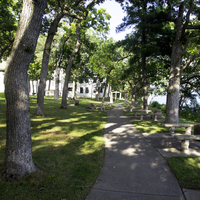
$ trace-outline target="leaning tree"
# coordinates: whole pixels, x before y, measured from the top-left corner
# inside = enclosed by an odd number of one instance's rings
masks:
[[[4,82],[5,82],[6,113],[6,121],[7,125],[6,136],[6,142],[5,159],[3,171],[4,176],[7,181],[11,181],[22,178],[25,173],[30,173],[36,171],[37,169],[34,164],[32,158],[31,131],[30,113],[29,102],[29,95],[28,90],[27,79],[28,73],[27,73],[29,65],[33,57],[37,41],[39,34],[42,21],[42,17],[47,4],[45,0],[23,0],[23,7],[13,46],[6,66]]]

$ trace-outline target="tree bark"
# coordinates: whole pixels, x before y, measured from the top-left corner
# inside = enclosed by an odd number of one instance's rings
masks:
[[[74,60],[76,55],[78,52],[80,48],[80,38],[81,22],[83,20],[78,20],[76,30],[76,44],[75,48],[72,53],[69,60],[66,72],[65,82],[64,84],[62,97],[61,108],[66,109],[67,109],[67,105],[68,89],[68,85],[70,77],[71,69]]]
[[[96,81],[96,90],[95,88],[96,92],[95,101],[99,101],[99,76],[98,74]]]
[[[182,48],[183,42],[185,39],[186,33],[186,29],[199,29],[200,27],[200,26],[194,26],[188,25],[190,21],[190,16],[192,12],[194,9],[194,1],[192,0],[189,3],[189,8],[184,18],[183,15],[186,11],[185,12],[184,6],[185,2],[181,2],[179,6],[178,14],[177,18],[173,20],[171,17],[171,13],[170,12],[171,8],[171,4],[169,3],[168,2],[169,14],[168,20],[174,22],[176,27],[176,36],[173,45],[172,49],[171,62],[170,73],[168,91],[167,96],[166,115],[165,122],[168,123],[179,123],[179,101],[180,85],[181,73],[182,73],[184,69],[186,69],[189,63],[184,67],[181,70],[181,66],[182,56],[186,52],[188,45],[191,40],[195,39],[200,36],[194,37],[192,37],[188,39],[184,46],[184,48]],[[195,55],[193,56],[192,56],[191,60],[194,59],[196,55]]]
[[[107,74],[106,81],[105,85],[104,90],[102,101],[102,103],[104,103],[106,91],[108,83],[109,75],[110,74]],[[110,72],[109,71],[109,73],[110,73]]]
[[[61,48],[60,54],[58,60],[56,64],[56,68],[55,83],[55,90],[54,99],[60,100],[59,99],[59,91],[60,75],[60,70],[61,70],[60,66],[62,62],[62,58],[64,49],[64,46],[66,42],[70,37],[70,34],[69,37],[66,38],[63,42]]]
[[[7,63],[4,82],[5,82],[6,111],[7,124],[6,137],[6,142],[5,159],[3,171],[4,176],[7,181],[13,181],[22,178],[25,173],[31,173],[37,170],[33,162],[32,157],[31,130],[29,98],[27,80],[28,76],[27,72],[30,63],[34,54],[35,49],[40,30],[42,19],[43,14],[46,7],[46,0],[23,0],[23,6],[17,31],[9,59]]]
[[[51,80],[49,80],[48,89],[49,92],[51,88]]]
[[[181,4],[179,8],[179,14],[177,19],[176,20],[176,36],[173,44],[172,51],[171,60],[170,73],[168,91],[167,96],[166,115],[165,122],[168,123],[179,123],[179,102],[180,82],[180,72],[181,68],[182,52],[182,37],[185,31],[183,28],[182,20],[183,12],[184,12],[183,8],[183,4]]]
[[[180,41],[176,41],[175,43],[174,41],[173,47],[171,59],[171,66],[170,71],[169,84],[167,96],[166,116],[165,121],[167,123],[179,123],[179,101],[180,83],[180,78],[181,60],[182,46],[182,42]]]
[[[32,79],[32,95],[36,94],[35,93],[34,86],[34,81]]]
[[[59,100],[59,88],[60,76],[60,72],[61,68],[58,66],[56,66],[55,82],[55,90],[54,99]]]
[[[42,65],[40,77],[40,81],[38,89],[37,99],[37,103],[36,110],[34,114],[38,116],[44,116],[43,107],[44,109],[44,93],[46,85],[46,81],[48,70],[48,66],[50,55],[51,49],[51,45],[54,37],[57,31],[57,28],[60,21],[64,16],[66,14],[62,13],[59,13],[55,18],[50,27],[48,33],[43,54]]]

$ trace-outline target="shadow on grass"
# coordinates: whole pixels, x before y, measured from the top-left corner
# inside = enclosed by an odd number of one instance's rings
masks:
[[[95,101],[84,99],[80,99],[80,106],[69,106],[68,109],[59,109],[60,102],[47,97],[44,111],[46,116],[45,118],[37,116],[31,115],[32,147],[34,164],[41,170],[32,174],[28,174],[21,180],[12,184],[0,180],[0,198],[5,199],[32,199],[75,199],[73,200],[83,199],[87,194],[100,172],[104,158],[104,140],[103,136],[104,130],[104,126],[107,120],[106,113],[98,111],[93,112],[89,112],[85,109],[91,102],[96,103]],[[5,137],[6,133],[5,126],[5,115],[4,119],[0,119],[0,122],[4,124],[4,128],[0,126],[0,142],[3,146],[0,151],[0,168],[2,167],[3,163],[5,147]],[[36,99],[33,97],[30,98],[30,105],[31,113],[34,113],[36,104]],[[4,107],[3,102],[0,101],[0,108]]]

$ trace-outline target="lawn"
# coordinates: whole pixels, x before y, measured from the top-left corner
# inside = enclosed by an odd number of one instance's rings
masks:
[[[36,107],[36,96],[31,96],[30,99],[31,124],[32,136],[32,144],[33,160],[39,171],[32,174],[26,174],[24,178],[17,182],[12,183],[6,183],[0,178],[0,199],[11,199],[16,200],[31,199],[51,200],[60,199],[75,200],[84,199],[90,190],[101,170],[104,158],[104,140],[103,136],[105,124],[107,120],[107,116],[106,112],[95,110],[89,110],[85,108],[91,103],[96,104],[101,103],[90,99],[78,99],[80,103],[78,106],[68,106],[68,109],[59,109],[61,102],[60,100],[55,100],[51,97],[45,97],[44,110],[45,118],[33,115]],[[0,169],[3,166],[5,147],[6,134],[5,103],[4,95],[0,92]]]

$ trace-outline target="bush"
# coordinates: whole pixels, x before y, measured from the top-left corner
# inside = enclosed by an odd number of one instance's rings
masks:
[[[200,111],[199,113],[200,109],[200,105],[198,104],[197,103],[194,107],[190,107],[187,105],[183,108],[184,109],[180,111],[179,114],[180,116],[190,120],[198,121],[198,120],[200,117]]]
[[[158,109],[164,111],[162,112],[166,112],[166,105],[164,104],[159,104],[157,101],[153,101],[150,105],[150,106]]]
[[[157,101],[153,101],[150,105],[152,107],[158,108],[160,105]]]

